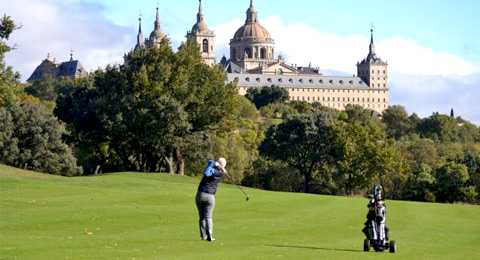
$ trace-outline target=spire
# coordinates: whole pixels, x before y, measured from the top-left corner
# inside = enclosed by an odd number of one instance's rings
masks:
[[[367,56],[372,57],[376,57],[375,48],[373,37],[373,27],[371,30],[371,40],[369,48],[369,55]]]
[[[368,56],[359,64],[370,64],[374,63],[379,64],[387,64],[387,63],[381,60],[382,59],[378,57],[376,53],[375,48],[373,36],[373,26],[372,24],[371,33],[371,39],[369,47],[369,51]]]
[[[160,43],[160,42],[165,36],[165,35],[161,28],[161,24],[160,20],[159,9],[157,5],[156,12],[156,19],[154,23],[154,29],[150,35],[149,39],[150,43],[148,44],[150,48],[155,43]]]
[[[253,0],[250,0],[250,6],[247,11],[247,16],[246,23],[257,23],[258,21],[258,13],[255,7],[254,8]]]
[[[202,3],[201,0],[199,0],[199,10],[197,16],[197,22],[203,22],[204,20],[204,16],[202,7]]]
[[[73,61],[73,50],[71,47],[70,60],[71,61]]]
[[[154,25],[155,30],[160,29],[161,25],[160,21],[159,10],[158,6],[157,5],[156,12],[156,19]]]
[[[139,21],[139,28],[137,38],[137,43],[135,47],[135,51],[136,50],[139,48],[143,47],[144,43],[143,42],[143,36],[141,28],[141,16],[140,14]]]

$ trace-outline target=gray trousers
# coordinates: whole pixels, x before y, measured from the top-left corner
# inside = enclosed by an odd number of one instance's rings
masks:
[[[196,199],[196,203],[199,214],[199,221],[200,235],[202,239],[207,239],[208,236],[212,237],[213,231],[213,211],[215,204],[215,196],[211,194],[201,192],[197,192]]]

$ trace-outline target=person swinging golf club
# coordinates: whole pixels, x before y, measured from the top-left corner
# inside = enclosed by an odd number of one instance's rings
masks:
[[[199,221],[200,235],[203,240],[210,241],[214,241],[213,234],[213,212],[215,204],[215,194],[219,183],[226,172],[225,167],[227,162],[225,158],[220,158],[216,161],[208,160],[208,164],[203,172],[203,176],[198,188],[196,196],[196,203],[199,214]]]

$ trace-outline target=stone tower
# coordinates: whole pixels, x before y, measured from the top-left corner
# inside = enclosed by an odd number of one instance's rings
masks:
[[[141,18],[139,18],[139,30],[137,36],[137,43],[134,49],[134,51],[136,51],[141,49],[145,47],[144,40],[141,27]]]
[[[254,5],[253,0],[250,0],[250,6],[246,12],[247,17],[244,25],[237,30],[234,36],[230,41],[230,59],[245,70],[250,70],[260,68],[264,62],[266,64],[268,63],[275,62],[274,53],[274,48],[275,44],[269,32],[264,27],[260,25],[258,18],[258,12]]]
[[[210,30],[208,26],[204,21],[204,17],[201,0],[199,0],[199,8],[197,16],[197,22],[193,26],[191,31],[187,32],[187,39],[193,39],[194,42],[197,43],[200,48],[203,60],[210,66],[214,66],[216,64],[216,60],[214,46],[214,31]]]
[[[384,90],[388,90],[388,72],[387,68],[388,64],[382,60],[376,55],[375,51],[375,47],[373,39],[373,28],[371,31],[371,39],[368,56],[361,62],[357,64],[357,75],[364,81],[368,84],[370,88],[375,89]]]
[[[165,36],[165,33],[162,31],[161,26],[159,12],[158,6],[156,9],[156,19],[154,23],[154,29],[150,35],[150,36],[148,39],[145,43],[148,48],[157,47],[158,47],[160,43]]]

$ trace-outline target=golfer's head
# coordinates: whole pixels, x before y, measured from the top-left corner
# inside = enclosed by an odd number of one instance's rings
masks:
[[[225,167],[227,163],[225,158],[218,158],[217,162],[222,168],[226,168]]]

